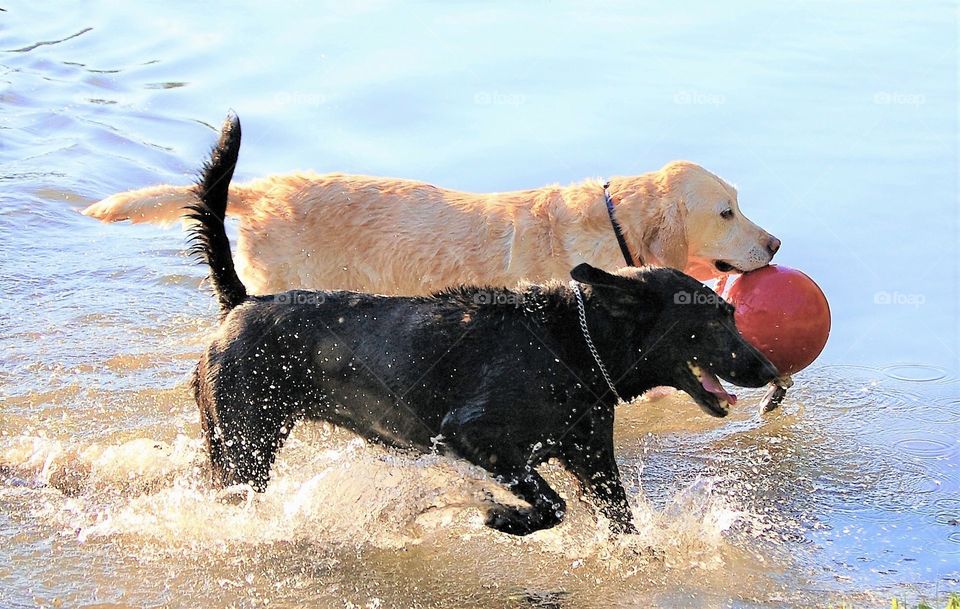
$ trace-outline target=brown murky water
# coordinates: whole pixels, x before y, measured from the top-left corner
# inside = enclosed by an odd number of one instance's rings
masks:
[[[866,12],[854,5],[808,5],[795,9],[646,9],[546,5],[523,8],[325,7],[296,3],[282,8],[248,5],[241,9],[92,6],[52,14],[17,4],[0,13],[3,120],[0,134],[0,606],[125,607],[768,607],[824,605],[844,598],[859,606],[889,606],[890,596],[931,599],[960,588],[960,389],[958,357],[956,6],[921,3]],[[248,134],[240,170],[246,177],[301,167],[408,176],[475,190],[503,190],[610,173],[640,173],[675,157],[691,157],[739,183],[743,209],[785,241],[781,261],[815,276],[831,299],[835,331],[820,362],[801,374],[780,411],[761,416],[750,392],[727,420],[710,419],[682,395],[625,407],[618,413],[617,444],[640,534],[612,539],[562,471],[547,466],[546,474],[570,501],[571,517],[558,528],[518,540],[485,530],[476,503],[495,487],[480,472],[456,461],[391,453],[319,424],[299,426],[282,452],[269,491],[240,504],[222,503],[208,486],[197,415],[185,382],[216,318],[199,269],[186,259],[180,230],[95,224],[76,210],[111,192],[146,184],[189,181],[227,107],[238,109]],[[596,73],[618,76],[589,86],[570,76]]]

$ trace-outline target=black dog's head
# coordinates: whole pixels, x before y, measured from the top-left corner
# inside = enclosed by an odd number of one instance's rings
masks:
[[[734,308],[708,287],[677,270],[666,268],[625,268],[615,273],[609,273],[583,263],[570,272],[574,280],[591,286],[591,304],[604,308],[610,321],[610,327],[597,329],[605,334],[605,342],[617,341],[627,348],[628,366],[637,363],[634,374],[646,384],[671,386],[685,391],[709,414],[720,417],[728,415],[728,408],[737,399],[725,391],[717,377],[742,387],[761,387],[778,377],[777,369],[756,349],[745,341],[736,328],[734,321]]]

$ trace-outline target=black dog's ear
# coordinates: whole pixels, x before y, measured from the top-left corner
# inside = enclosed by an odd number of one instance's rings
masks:
[[[597,268],[587,263],[582,263],[572,269],[570,274],[573,279],[578,282],[597,287],[604,287],[618,289],[627,289],[633,285],[631,281],[621,276],[612,274]]]
[[[656,291],[648,281],[645,274],[636,274],[632,277],[609,273],[585,263],[582,263],[571,270],[571,276],[575,281],[591,286],[596,294],[598,288],[602,290],[615,290],[611,292],[604,292],[605,296],[597,299],[610,315],[622,321],[638,322],[651,319],[661,313],[662,305]]]

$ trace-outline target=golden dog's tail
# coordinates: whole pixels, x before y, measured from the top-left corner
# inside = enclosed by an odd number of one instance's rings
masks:
[[[157,185],[115,194],[89,206],[82,211],[83,214],[105,222],[116,222],[128,220],[132,223],[149,223],[167,226],[184,219],[183,209],[197,202],[195,187],[191,186]],[[251,201],[261,196],[255,190],[242,185],[231,185],[229,192],[229,212],[231,216],[240,216],[249,210]]]

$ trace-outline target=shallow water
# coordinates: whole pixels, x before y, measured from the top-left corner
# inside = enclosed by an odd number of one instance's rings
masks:
[[[94,3],[48,11],[18,3],[0,13],[0,163],[0,606],[65,606],[576,607],[813,605],[846,597],[859,606],[887,605],[893,594],[915,599],[960,589],[960,403],[957,169],[957,6],[943,3],[816,5],[754,9],[704,4],[639,11],[620,4],[527,4],[525,8],[375,4],[323,6],[297,2],[278,7],[250,4],[227,9],[166,3],[133,8]],[[298,168],[416,177],[455,188],[495,191],[648,171],[673,158],[691,158],[738,184],[744,212],[785,242],[777,260],[813,275],[831,300],[835,328],[822,358],[803,373],[780,411],[760,416],[752,392],[725,421],[710,419],[681,395],[620,409],[616,441],[641,534],[611,540],[588,506],[573,499],[568,523],[519,541],[485,530],[476,505],[493,486],[475,469],[435,457],[411,457],[364,445],[337,430],[307,424],[295,430],[266,495],[235,505],[220,502],[207,484],[197,415],[184,382],[215,321],[215,309],[176,229],[97,225],[76,210],[119,189],[190,180],[228,107],[245,121],[240,178]],[[549,467],[547,474],[569,499],[576,496],[569,478]]]

